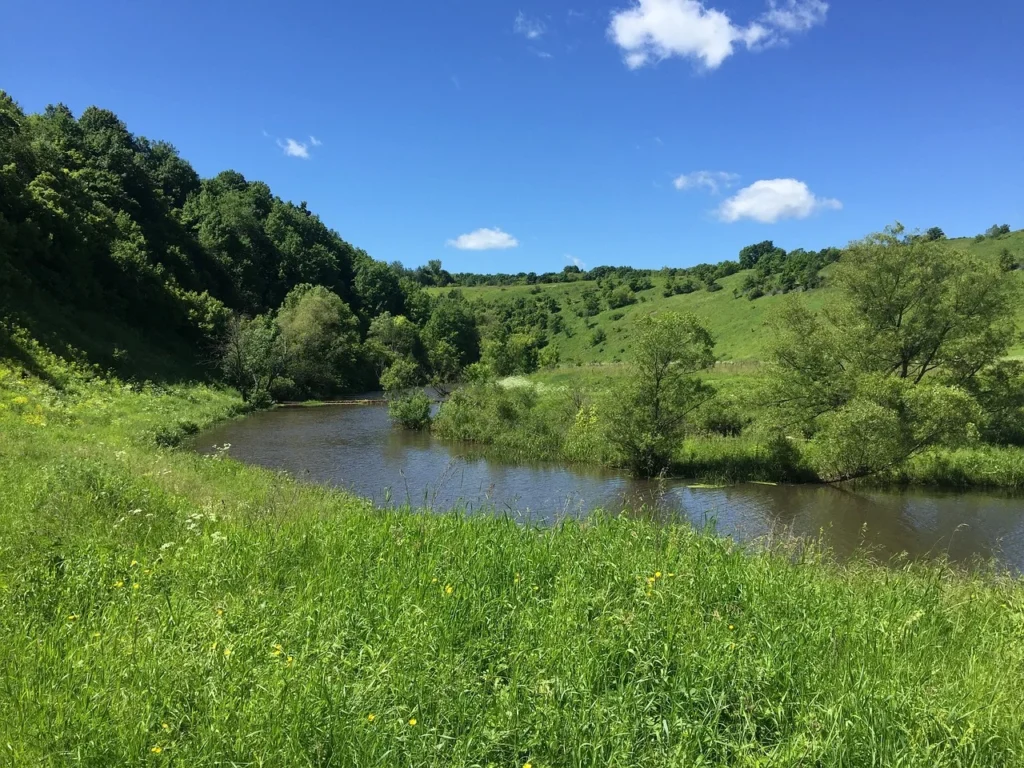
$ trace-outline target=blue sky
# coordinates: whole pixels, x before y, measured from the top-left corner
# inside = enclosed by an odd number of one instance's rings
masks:
[[[590,0],[475,0],[275,3],[255,2],[75,2],[6,4],[0,84],[30,112],[62,100],[78,114],[91,103],[114,110],[135,133],[171,141],[203,176],[230,168],[267,182],[282,198],[305,201],[344,237],[380,259],[414,265],[439,257],[453,271],[550,271],[570,263],[683,266],[734,257],[741,246],[767,238],[787,248],[839,245],[898,219],[911,228],[941,225],[949,235],[973,235],[996,222],[1024,227],[1024,45],[1024,4],[1013,0],[775,0]]]

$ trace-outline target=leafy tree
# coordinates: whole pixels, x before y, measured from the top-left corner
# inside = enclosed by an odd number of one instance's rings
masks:
[[[634,341],[631,371],[625,384],[617,388],[609,402],[608,439],[618,450],[624,462],[634,474],[652,477],[670,466],[674,450],[686,429],[689,415],[713,395],[713,390],[693,374],[712,366],[714,343],[710,334],[693,315],[669,312],[641,318]]]
[[[994,225],[985,231],[985,236],[989,238],[997,238],[1003,235],[1011,233],[1010,225],[1006,224],[1002,225]]]
[[[945,239],[946,235],[942,229],[938,227],[931,227],[923,234],[923,239],[927,242]]]
[[[486,340],[483,344],[482,362],[486,365],[498,376],[505,376],[531,373],[537,370],[539,363],[539,341],[534,335],[523,333],[502,334],[497,338]]]
[[[300,285],[290,291],[278,312],[277,321],[287,361],[287,371],[301,394],[307,397],[327,397],[351,387],[361,380],[356,364],[360,351],[357,319],[348,306],[338,296],[322,286]]]
[[[767,257],[780,256],[784,258],[786,253],[783,249],[775,247],[773,241],[768,240],[755,244],[746,246],[739,252],[739,269],[753,269],[763,259]]]
[[[1009,250],[1010,249],[1004,247],[1000,252],[999,257],[999,267],[1004,272],[1010,272],[1014,270],[1018,267],[1018,261]]]
[[[246,402],[259,402],[268,399],[276,380],[283,374],[285,365],[284,349],[280,339],[278,326],[271,317],[262,315],[251,319],[237,316],[230,316],[220,346],[220,358],[221,368],[226,381],[237,389]]]
[[[896,225],[850,246],[835,273],[836,294],[828,310],[816,315],[795,299],[786,304],[774,320],[773,366],[766,397],[781,425],[801,427],[814,440],[811,453],[819,458],[818,471],[831,480],[847,479],[890,468],[930,446],[969,434],[979,412],[966,404],[977,376],[1004,355],[1015,333],[1012,320],[1013,288],[991,266],[932,241],[903,238],[903,227]],[[869,422],[887,426],[869,434],[879,441],[874,452],[855,458],[856,436]]]
[[[408,319],[401,315],[395,316],[386,311],[371,321],[365,344],[366,357],[373,362],[379,374],[399,358],[421,359],[422,355],[419,329]]]
[[[475,316],[471,307],[461,292],[454,290],[437,298],[432,309],[430,317],[423,329],[422,335],[431,358],[442,355],[437,346],[443,343],[456,354],[459,368],[478,361],[480,353],[480,339]]]
[[[385,263],[366,259],[356,270],[355,287],[363,313],[372,317],[386,312],[399,315],[405,311],[404,298],[399,276]]]

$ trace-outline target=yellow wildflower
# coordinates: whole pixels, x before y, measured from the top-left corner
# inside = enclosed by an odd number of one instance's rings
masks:
[[[533,768],[531,763],[528,762],[524,764],[523,768]]]
[[[731,631],[735,629],[734,625],[730,624],[728,628]]]
[[[373,722],[376,718],[375,714],[371,712],[367,715],[367,719],[369,722]]]
[[[646,582],[650,585],[653,585],[656,581],[654,577],[648,577]]]
[[[229,658],[232,654],[232,650],[230,647],[226,647],[223,652],[223,655],[227,658]]]
[[[124,586],[124,582],[122,580],[118,580],[113,583],[113,587],[117,588],[121,588]]]
[[[283,647],[280,643],[273,645],[272,655],[276,656],[280,656],[283,652]]]
[[[165,722],[166,723],[162,723],[162,729],[165,731],[169,732],[170,728],[169,724]]]
[[[439,580],[435,577],[433,577],[431,583],[437,583],[438,581]]]
[[[162,753],[163,749],[161,746],[157,745],[152,747],[150,751],[154,754],[158,754]]]
[[[138,583],[134,583],[133,586],[133,590],[136,590],[140,589],[140,584]]]
[[[216,641],[214,641],[211,646],[211,650],[215,651],[216,650],[218,646],[218,642]]]
[[[92,633],[92,638],[97,638],[101,637],[101,633],[97,631]]]
[[[445,588],[445,592],[448,596],[449,595],[453,594],[454,589],[452,585],[448,584]]]
[[[73,622],[78,620],[79,616],[78,614],[72,614],[67,617],[67,620]]]
[[[140,564],[138,562],[138,561],[133,559],[130,564],[130,567],[135,567]]]
[[[416,726],[417,722],[416,718],[410,718],[408,722],[409,726]]]
[[[286,665],[288,666],[292,666],[294,661],[294,659],[292,656],[288,656],[286,661]]]
[[[656,579],[660,579],[662,577],[662,573],[660,571],[656,571],[654,575],[654,576]]]

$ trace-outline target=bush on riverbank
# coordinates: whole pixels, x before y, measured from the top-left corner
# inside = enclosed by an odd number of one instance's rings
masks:
[[[812,549],[750,552],[691,528],[604,516],[540,531],[497,518],[376,511],[365,501],[225,459],[158,447],[155,437],[165,424],[207,424],[232,412],[234,396],[204,387],[128,387],[117,382],[66,374],[59,388],[9,366],[0,380],[0,522],[0,686],[0,741],[13,764],[62,765],[223,764],[422,765],[861,765],[1009,765],[1024,759],[1019,692],[1024,686],[1024,595],[1018,582],[992,572],[959,572],[940,563],[887,570],[863,560],[838,568]]]

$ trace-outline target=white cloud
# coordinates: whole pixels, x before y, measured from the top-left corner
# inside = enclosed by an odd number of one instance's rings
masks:
[[[520,244],[516,238],[498,228],[482,228],[447,241],[447,245],[462,250],[483,250],[516,248]]]
[[[553,54],[543,50],[531,49],[531,53],[532,53],[539,58],[545,59],[549,59],[553,58]]]
[[[580,259],[572,255],[567,254],[565,257],[566,259],[581,270],[586,270],[586,264]]]
[[[311,146],[316,147],[322,146],[322,141],[318,140],[315,136],[309,136],[309,142]]]
[[[285,155],[291,157],[295,157],[309,160],[310,156],[307,144],[295,140],[291,138],[288,138],[283,141],[279,139],[277,141],[278,146],[283,150]]]
[[[769,10],[761,17],[764,23],[774,28],[789,32],[801,32],[824,23],[829,7],[828,3],[823,0],[784,0],[781,4],[776,0],[769,0]]]
[[[842,208],[841,201],[834,199],[816,197],[804,182],[791,178],[785,179],[761,180],[740,190],[737,194],[723,202],[717,212],[720,219],[726,222],[735,222],[741,219],[750,219],[764,223],[773,223],[782,219],[793,218],[799,219],[806,218],[817,211],[829,209],[837,210]]]
[[[705,6],[702,0],[634,0],[633,6],[614,13],[607,34],[622,50],[625,63],[631,70],[675,56],[697,60],[705,69],[714,70],[733,53],[737,44],[752,49],[784,41],[786,33],[803,31],[824,21],[829,5],[822,0],[769,0],[769,9],[757,20],[745,26],[735,24],[725,12]]]
[[[727,189],[734,185],[739,178],[738,174],[720,171],[708,171],[704,170],[678,176],[672,181],[677,190],[693,189],[703,187],[707,189],[713,194],[718,194],[721,189]]]
[[[520,10],[517,15],[514,24],[514,32],[524,35],[527,39],[534,40],[539,39],[546,31],[546,27],[542,21],[536,18],[529,17]]]

